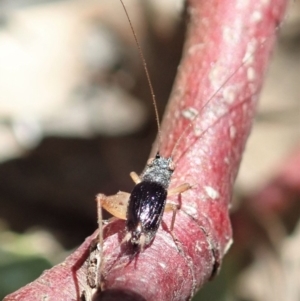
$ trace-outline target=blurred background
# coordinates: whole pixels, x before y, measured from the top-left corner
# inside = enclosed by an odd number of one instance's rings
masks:
[[[130,171],[141,172],[149,155],[157,130],[150,92],[133,37],[120,2],[108,0],[0,0],[0,298],[37,278],[43,270],[60,262],[97,228],[95,197],[96,193],[114,194],[119,190],[130,191],[134,185],[128,175]],[[292,1],[285,21],[279,33],[279,40],[262,94],[256,121],[246,151],[237,182],[232,209],[232,217],[235,243],[226,257],[221,274],[201,291],[195,300],[220,300],[287,301],[300,300],[300,154],[300,1]],[[157,98],[161,117],[170,92],[180,58],[184,39],[185,23],[182,18],[183,2],[178,0],[153,1],[126,0],[126,6],[143,49]]]

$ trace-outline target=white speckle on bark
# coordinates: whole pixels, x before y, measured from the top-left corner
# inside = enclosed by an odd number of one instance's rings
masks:
[[[250,67],[248,67],[247,70],[247,77],[249,81],[254,81],[256,77],[255,71],[254,68]]]
[[[212,187],[210,186],[204,186],[204,188],[206,192],[206,193],[210,198],[214,200],[218,198],[219,198],[220,194],[219,196],[219,192]]]
[[[195,126],[194,129],[194,133],[196,137],[200,137],[202,135],[203,131],[203,129],[199,126]]]
[[[182,208],[187,214],[191,216],[196,218],[198,213],[197,208],[196,208],[193,206],[184,204]]]
[[[192,120],[196,119],[195,118],[198,114],[198,110],[196,110],[196,109],[192,107],[188,107],[188,108],[182,111],[182,116],[187,119],[192,121]]]
[[[164,270],[166,268],[166,264],[164,262],[160,262],[158,263]]]
[[[197,240],[196,246],[196,250],[200,252],[202,251],[201,243],[198,241]]]
[[[236,127],[232,125],[233,126],[230,126],[229,130],[230,138],[233,139],[236,137],[236,133],[237,133]]]
[[[195,165],[200,166],[201,164],[201,159],[197,158],[195,158],[194,163]]]
[[[202,50],[204,47],[205,46],[204,43],[200,43],[195,45],[194,45],[189,48],[188,51],[188,55],[192,55],[197,52]]]
[[[226,71],[227,71],[225,67],[219,64],[215,64],[211,69],[211,70],[209,74],[209,79],[213,88],[216,90],[218,90],[222,84],[222,80],[224,76],[225,73],[226,75]]]
[[[224,163],[228,165],[230,164],[230,161],[228,157],[225,157],[224,159]]]
[[[259,11],[254,11],[251,16],[251,20],[253,23],[257,23],[261,21],[263,17],[261,12]]]
[[[226,86],[228,87],[224,87],[223,91],[222,95],[223,94],[224,99],[226,103],[231,104],[233,103],[236,97],[236,95],[235,90],[233,86]]]
[[[236,43],[237,42],[237,38],[238,36],[234,30],[230,27],[229,26],[225,26],[222,31],[223,36],[225,41],[232,44],[232,43]]]
[[[257,49],[258,43],[258,41],[254,38],[250,40],[247,45],[246,52],[242,60],[242,61],[245,65],[249,65],[253,63],[254,61],[254,54]]]

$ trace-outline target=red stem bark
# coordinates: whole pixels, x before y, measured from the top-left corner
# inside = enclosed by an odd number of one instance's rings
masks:
[[[187,300],[206,282],[215,274],[232,241],[232,232],[229,217],[229,211],[232,189],[246,141],[249,134],[259,93],[276,34],[276,27],[281,23],[287,0],[213,0],[209,1],[187,0],[187,10],[189,19],[187,36],[182,59],[172,94],[162,126],[161,154],[167,156],[171,154],[175,144],[179,140],[174,155],[176,167],[171,184],[171,188],[187,182],[193,185],[192,189],[170,200],[181,203],[181,208],[178,212],[172,237],[168,230],[171,220],[171,213],[167,213],[153,243],[143,252],[135,256],[129,253],[126,245],[119,245],[124,236],[124,222],[119,220],[108,225],[105,230],[104,273],[106,291],[97,300],[160,300]],[[88,255],[89,247],[96,234],[85,241],[81,247],[61,264],[44,273],[39,279],[5,298],[4,301],[21,300],[79,300],[82,290],[87,289],[86,276],[86,267],[83,263]]]

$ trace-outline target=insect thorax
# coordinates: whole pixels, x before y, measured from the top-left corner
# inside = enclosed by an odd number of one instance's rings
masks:
[[[172,175],[174,170],[173,165],[174,165],[173,161],[171,157],[166,158],[162,157],[157,153],[156,157],[149,162],[141,176],[142,181],[153,182],[159,183],[160,184],[166,189],[168,189]]]

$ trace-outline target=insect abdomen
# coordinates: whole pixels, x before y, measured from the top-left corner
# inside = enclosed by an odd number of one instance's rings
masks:
[[[145,181],[143,181],[136,185],[131,193],[127,210],[127,223],[126,221],[127,232],[131,234],[130,239],[131,243],[143,246],[149,244],[154,237],[160,224],[161,219],[164,211],[167,195],[167,191],[160,183]]]

